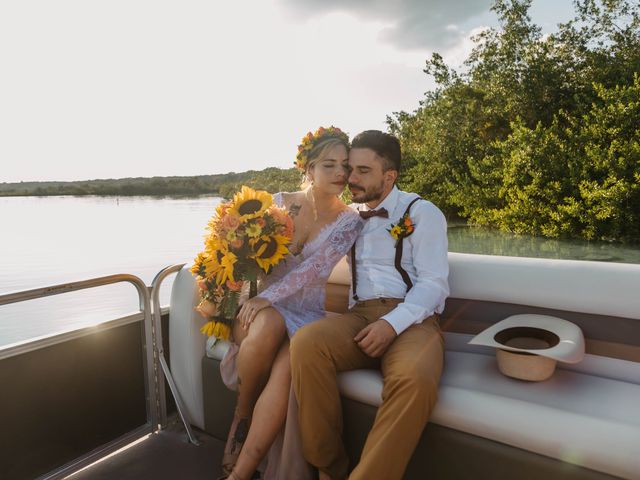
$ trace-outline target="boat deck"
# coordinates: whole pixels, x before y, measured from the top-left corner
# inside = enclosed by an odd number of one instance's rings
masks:
[[[100,461],[68,477],[71,480],[103,480],[190,479],[215,479],[223,474],[220,467],[224,446],[223,442],[201,431],[195,432],[202,445],[196,446],[188,442],[183,426],[174,423],[164,430],[151,435],[146,439],[130,447]]]

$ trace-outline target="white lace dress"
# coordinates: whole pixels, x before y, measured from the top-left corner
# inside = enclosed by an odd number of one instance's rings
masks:
[[[325,315],[325,288],[327,280],[337,262],[350,250],[362,227],[362,221],[356,211],[348,209],[338,215],[336,220],[322,229],[315,238],[306,244],[297,256],[291,255],[275,267],[264,283],[263,289],[258,297],[269,300],[273,306],[283,317],[290,337],[302,326]],[[282,194],[276,194],[273,199],[279,206],[283,205]]]
[[[258,296],[269,300],[283,318],[290,338],[299,328],[326,315],[325,306],[325,292],[327,279],[340,259],[349,252],[363,226],[360,216],[355,210],[345,209],[334,221],[323,228],[318,235],[306,244],[298,255],[288,255],[286,260],[277,265],[261,286],[261,291]],[[262,465],[263,478],[268,480],[294,478],[301,480],[313,477],[313,472],[303,459],[297,416],[297,403],[291,390],[285,427],[274,443],[269,452],[266,463]],[[237,371],[236,362],[238,347],[233,343],[221,364],[222,381],[231,389],[237,389]],[[284,206],[283,194],[279,193],[274,196],[274,202],[280,206]]]

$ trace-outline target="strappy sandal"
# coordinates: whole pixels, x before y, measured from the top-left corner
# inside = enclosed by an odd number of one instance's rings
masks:
[[[234,414],[234,419],[231,426],[225,447],[222,460],[222,468],[223,472],[227,477],[231,478],[232,472],[248,434],[250,425],[250,417],[240,417]]]

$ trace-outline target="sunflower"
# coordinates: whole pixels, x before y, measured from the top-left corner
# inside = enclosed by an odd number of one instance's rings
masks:
[[[229,326],[223,322],[217,321],[208,321],[200,330],[202,333],[208,336],[214,336],[219,339],[224,340],[228,340],[230,336],[231,330]]]
[[[190,271],[197,276],[204,278],[211,278],[218,273],[221,267],[215,252],[204,251],[198,254]]]
[[[229,247],[229,243],[226,238],[221,237],[216,235],[210,235],[205,238],[205,246],[204,250],[205,254],[210,256],[214,254],[219,251],[227,251]]]
[[[268,273],[270,269],[282,260],[289,252],[287,245],[290,241],[290,239],[282,235],[277,234],[270,236],[262,236],[253,243],[255,254],[251,257],[255,259],[257,264],[267,273]]]
[[[196,256],[194,263],[190,269],[190,272],[195,275],[205,278],[206,277],[205,270],[205,264],[206,256],[203,251]]]
[[[273,201],[271,195],[265,191],[256,191],[246,186],[242,186],[241,191],[235,194],[231,207],[227,213],[238,215],[242,222],[254,218],[262,216],[266,210],[270,207]]]

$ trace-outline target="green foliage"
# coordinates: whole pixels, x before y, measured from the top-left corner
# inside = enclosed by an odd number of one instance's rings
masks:
[[[133,178],[97,180],[70,182],[36,182],[0,183],[0,196],[24,196],[79,195],[114,195],[121,196],[144,195],[191,195],[214,194],[228,198],[244,184],[256,188],[274,193],[280,191],[293,191],[298,189],[301,178],[300,172],[293,168],[285,170],[275,168],[268,168],[261,171],[249,171],[241,173],[232,173],[213,175],[174,177]]]
[[[219,190],[219,194],[225,198],[230,198],[243,184],[255,189],[265,190],[271,193],[286,191],[297,191],[302,183],[302,174],[295,168],[284,170],[272,167],[258,172],[247,172],[247,175],[238,181],[227,182],[222,185]]]
[[[496,227],[509,231],[557,237],[577,237],[640,242],[639,156],[640,92],[638,77],[640,70],[640,4],[626,0],[575,0],[575,19],[559,26],[558,33],[544,37],[528,16],[529,0],[496,0],[492,8],[499,17],[501,27],[484,31],[474,39],[476,44],[461,72],[453,71],[437,53],[426,64],[425,73],[433,75],[438,85],[435,91],[428,92],[415,113],[399,112],[388,118],[389,130],[401,139],[406,168],[399,181],[404,187],[423,194],[440,206],[449,217],[463,217],[475,224]]]

